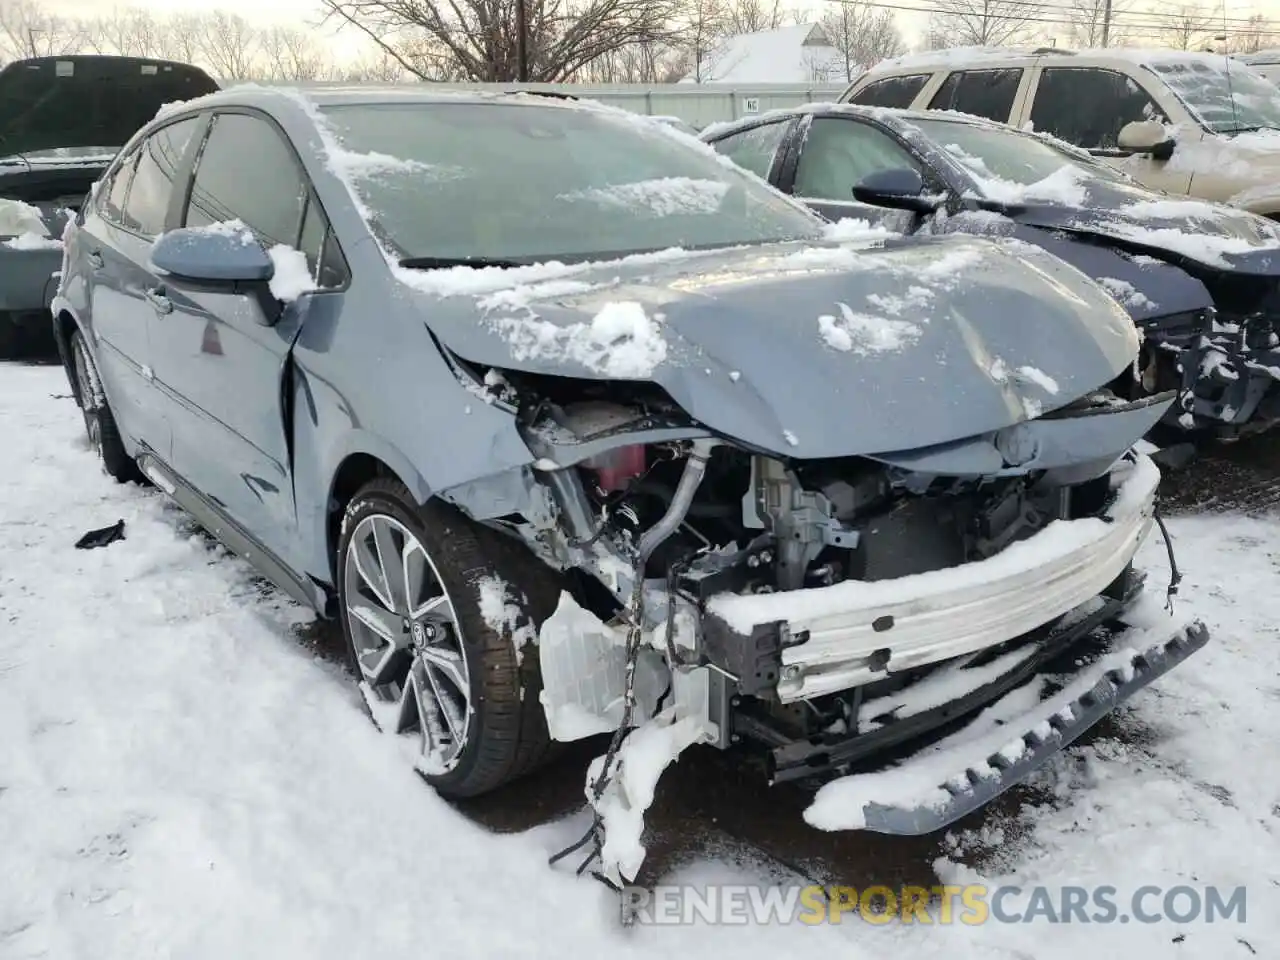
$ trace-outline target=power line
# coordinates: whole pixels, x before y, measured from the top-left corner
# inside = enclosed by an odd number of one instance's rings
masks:
[[[1123,25],[1130,30],[1156,32],[1174,32],[1186,28],[1190,34],[1213,33],[1222,35],[1213,25],[1218,19],[1203,19],[1204,27],[1193,25],[1192,19],[1179,14],[1113,12],[1112,23],[1120,16],[1159,16],[1172,18],[1160,21],[1129,22]],[[913,13],[965,17],[966,12],[941,7],[913,6],[881,0],[825,0],[843,6],[857,6]],[[1025,23],[1035,23],[1065,26],[1079,26],[1081,18],[1034,16],[1029,14],[1011,13],[1007,15],[986,15],[986,19]],[[1272,21],[1240,20],[1242,26],[1224,28],[1227,36],[1249,36],[1272,31],[1280,32]],[[1061,11],[1061,7],[1049,4],[1026,2],[1022,0],[1001,0],[1001,6],[1012,6]],[[981,19],[985,16],[976,10],[970,16]]]

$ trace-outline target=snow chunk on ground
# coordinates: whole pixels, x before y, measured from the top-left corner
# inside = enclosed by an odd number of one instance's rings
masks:
[[[824,341],[832,348],[844,352],[853,352],[863,355],[898,350],[913,343],[922,333],[921,328],[910,322],[854,311],[848,304],[841,302],[836,304],[841,315],[823,315],[818,318],[819,330]]]
[[[658,781],[664,771],[683,751],[701,738],[702,729],[697,717],[674,720],[674,708],[631,731],[621,745],[610,769],[610,777],[599,799],[595,797],[595,786],[604,767],[605,756],[599,757],[590,764],[587,778],[586,797],[601,817],[604,835],[601,852],[601,863],[606,876],[634,880],[647,853],[642,841],[645,812],[653,801]]]
[[[62,240],[31,232],[25,232],[3,243],[6,247],[19,250],[60,250],[62,246]]]
[[[1130,283],[1121,279],[1104,277],[1098,279],[1098,283],[1119,302],[1128,309],[1136,309],[1155,306],[1150,300]]]
[[[274,266],[274,271],[268,285],[271,293],[276,299],[286,303],[293,302],[304,294],[314,291],[317,287],[304,253],[285,244],[276,244],[266,251]]]
[[[640,304],[632,301],[608,302],[590,322],[562,326],[533,317],[515,318],[498,318],[490,321],[508,341],[517,360],[562,358],[577,362],[598,373],[611,377],[637,379],[650,377],[657,366],[667,358],[667,344],[662,331],[662,315],[648,316]]]
[[[584,200],[606,207],[635,209],[644,208],[659,217],[686,214],[712,214],[718,211],[730,184],[726,182],[685,177],[666,177],[574,191],[559,195],[557,199],[572,201]]]
[[[47,237],[49,232],[39,209],[22,201],[0,198],[0,236],[18,237],[29,233],[41,237]]]

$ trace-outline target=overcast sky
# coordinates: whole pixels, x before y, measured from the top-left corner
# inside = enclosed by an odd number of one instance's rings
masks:
[[[237,13],[256,24],[284,23],[304,28],[318,21],[322,9],[319,0],[119,0],[120,7],[136,6],[167,13],[221,9]],[[1213,12],[1215,20],[1224,17],[1224,0],[1116,0],[1117,25],[1161,22],[1186,6]],[[1280,0],[1225,0],[1225,13],[1233,33],[1240,28],[1244,19],[1254,15],[1261,15],[1272,20],[1280,20]],[[49,8],[70,15],[92,17],[116,5],[110,0],[42,0]],[[896,14],[897,24],[908,44],[914,47],[920,40],[928,18],[922,13],[900,12]],[[329,41],[339,56],[350,55],[363,48],[363,42],[351,27]],[[823,12],[824,0],[784,0],[785,6],[812,9],[815,20]],[[927,8],[931,0],[882,0],[895,6]],[[1046,34],[1058,33],[1064,35],[1058,42],[1065,45],[1066,26],[1046,23],[1041,25]],[[1072,0],[1033,0],[1068,7]],[[1047,12],[1035,15],[1054,20],[1058,14]]]

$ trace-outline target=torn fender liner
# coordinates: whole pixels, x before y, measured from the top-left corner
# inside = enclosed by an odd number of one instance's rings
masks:
[[[804,815],[809,824],[823,830],[862,829],[886,834],[923,835],[937,831],[978,808],[1021,781],[1119,705],[1205,645],[1210,637],[1204,624],[1196,620],[1162,636],[1157,628],[1133,628],[1115,637],[1113,652],[1081,671],[1065,688],[1041,702],[1042,678],[1014,691],[979,715],[966,728],[900,764],[887,770],[841,778],[823,786]]]

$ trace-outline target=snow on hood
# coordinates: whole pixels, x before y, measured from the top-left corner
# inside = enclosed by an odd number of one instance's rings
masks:
[[[957,236],[937,240],[897,239],[876,246],[797,242],[575,267],[574,275],[535,276],[533,267],[511,270],[507,288],[444,296],[419,289],[435,302],[418,309],[447,348],[476,364],[531,373],[591,379],[645,379],[660,385],[691,417],[722,433],[758,447],[804,457],[843,456],[941,443],[1008,426],[1056,408],[1111,380],[1131,363],[1138,344],[1132,321],[1109,295],[1078,271],[1037,248]]]

